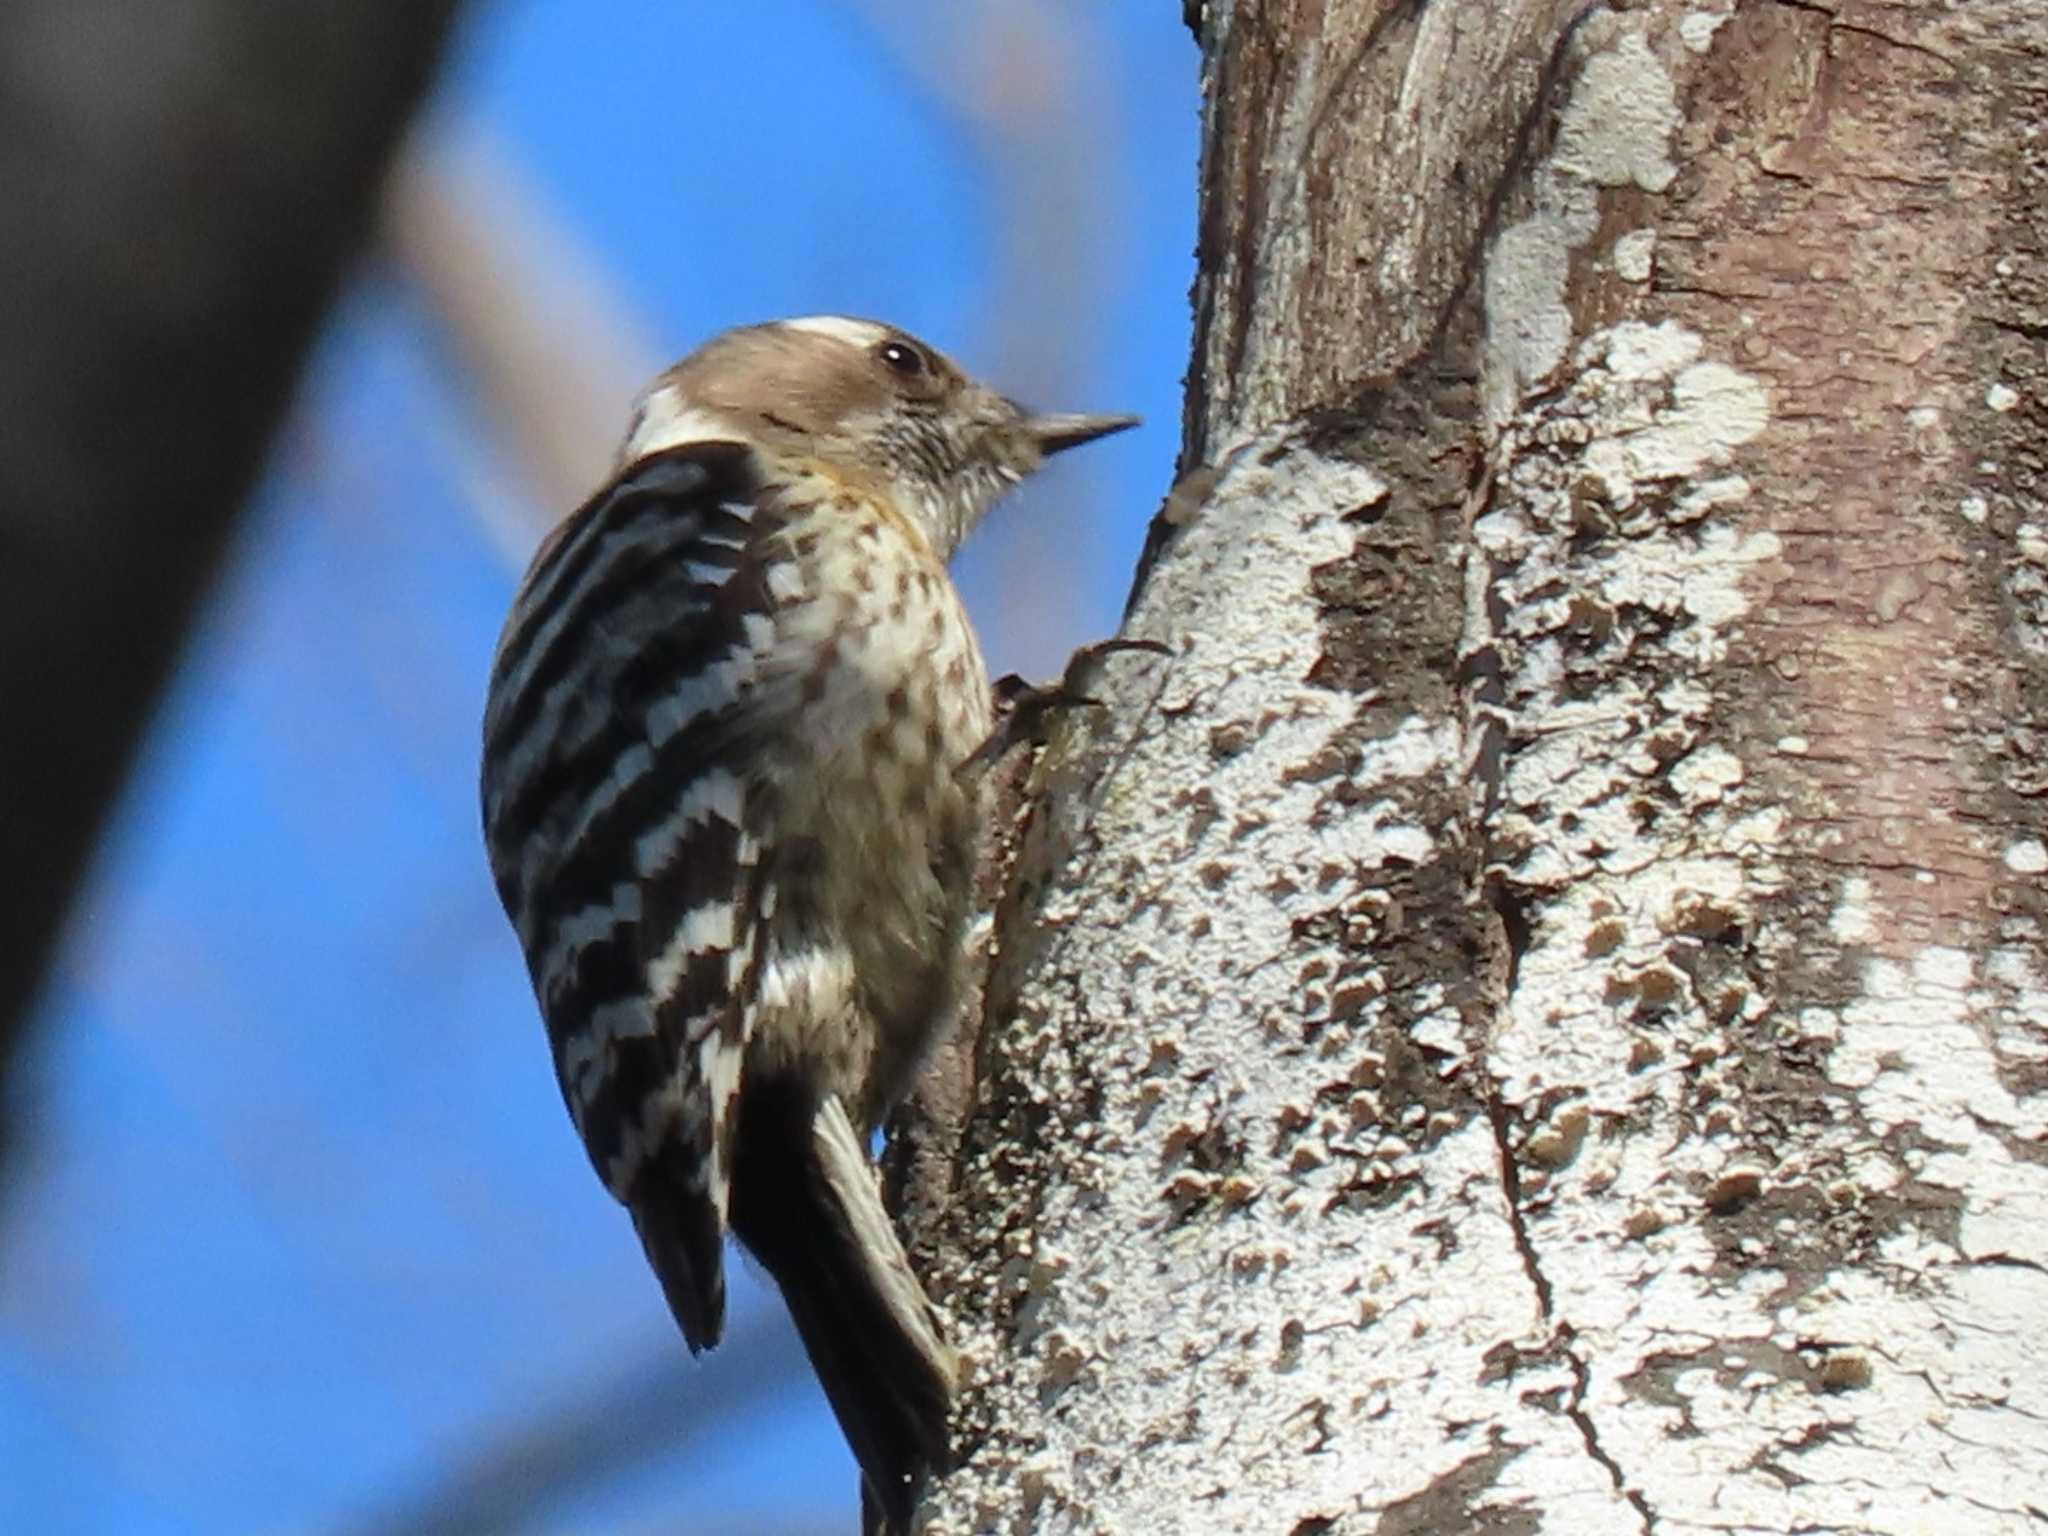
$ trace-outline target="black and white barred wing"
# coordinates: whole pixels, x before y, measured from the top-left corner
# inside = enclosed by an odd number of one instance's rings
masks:
[[[764,829],[749,825],[749,787],[741,772],[746,704],[774,627],[756,553],[767,536],[748,449],[708,442],[657,454],[635,464],[573,516],[534,560],[500,640],[486,715],[483,791],[485,833],[497,886],[524,948],[566,1102],[601,1178],[630,1209],[670,1303],[693,1348],[716,1343],[724,1318],[721,1246],[729,1199],[731,1139],[742,1060],[750,1028]]]

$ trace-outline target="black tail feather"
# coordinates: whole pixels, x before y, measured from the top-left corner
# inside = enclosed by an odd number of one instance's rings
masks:
[[[818,1107],[803,1095],[751,1079],[744,1102],[732,1213],[734,1232],[777,1280],[814,1368],[864,1475],[864,1509],[879,1511],[885,1531],[906,1531],[929,1473],[948,1464],[947,1425],[958,1368],[882,1206],[867,1154],[836,1099]]]
[[[726,1300],[723,1267],[723,1232],[717,1211],[707,1194],[661,1176],[658,1168],[643,1177],[629,1205],[636,1230],[668,1304],[693,1354],[715,1346],[722,1338]]]

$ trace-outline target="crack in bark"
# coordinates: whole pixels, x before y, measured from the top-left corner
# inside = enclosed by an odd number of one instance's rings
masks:
[[[1979,1255],[1963,1255],[1969,1264],[1982,1267],[2012,1268],[2048,1274],[2048,1265],[2006,1252],[1998,1252]]]
[[[1830,32],[1843,32],[1867,37],[1900,50],[1923,55],[1936,61],[1953,73],[1960,73],[1960,66],[1939,51],[1911,41],[1891,35],[1874,28],[1849,22],[1838,17],[1830,25]]]
[[[1568,1324],[1560,1324],[1556,1336],[1557,1349],[1570,1366],[1574,1383],[1572,1395],[1565,1409],[1566,1416],[1579,1431],[1589,1456],[1608,1473],[1616,1491],[1636,1512],[1646,1533],[1655,1531],[1657,1524],[1656,1517],[1644,1493],[1628,1486],[1622,1468],[1601,1443],[1597,1429],[1584,1404],[1590,1381],[1590,1370],[1584,1359],[1568,1346],[1576,1336]]]
[[[1503,1190],[1512,1238],[1525,1273],[1536,1295],[1540,1318],[1545,1325],[1553,1325],[1553,1295],[1549,1280],[1542,1270],[1525,1220],[1520,1175],[1509,1133],[1509,1110],[1500,1092],[1498,1080],[1489,1076],[1486,1104],[1500,1166]]]
[[[1567,1364],[1573,1379],[1571,1398],[1562,1411],[1579,1433],[1589,1457],[1607,1473],[1616,1492],[1634,1508],[1646,1533],[1656,1530],[1656,1517],[1644,1493],[1629,1486],[1620,1465],[1602,1444],[1591,1415],[1584,1406],[1591,1376],[1587,1362],[1571,1347],[1576,1335],[1570,1324],[1556,1319],[1554,1290],[1541,1265],[1526,1218],[1520,1171],[1512,1143],[1510,1109],[1502,1095],[1498,1078],[1488,1075],[1485,1101],[1501,1172],[1502,1190],[1512,1239],[1524,1272],[1536,1297],[1542,1322],[1551,1329],[1550,1350]],[[1513,904],[1505,883],[1496,881],[1488,896],[1510,934],[1511,951],[1518,957],[1528,938],[1527,923],[1516,913],[1512,918],[1506,908]]]
[[[1510,1137],[1510,1111],[1500,1091],[1498,1080],[1489,1076],[1486,1104],[1500,1166],[1503,1192],[1512,1239],[1526,1276],[1536,1296],[1541,1320],[1552,1329],[1548,1348],[1568,1366],[1573,1380],[1572,1395],[1562,1411],[1579,1433],[1589,1457],[1607,1473],[1615,1490],[1636,1512],[1646,1533],[1656,1530],[1656,1516],[1645,1495],[1628,1484],[1621,1466],[1604,1447],[1585,1400],[1590,1383],[1590,1366],[1571,1346],[1577,1335],[1570,1324],[1556,1319],[1554,1290],[1541,1265],[1525,1216],[1520,1173]]]
[[[1827,17],[1827,30],[1830,35],[1840,32],[1863,36],[1897,49],[1922,55],[1938,62],[1953,73],[1961,73],[1961,68],[1956,62],[1935,49],[1885,32],[1875,27],[1845,19],[1840,9],[1819,3],[1815,0],[1771,0],[1780,7]]]
[[[2048,322],[2035,322],[1978,313],[1969,317],[1976,323],[1986,324],[1999,331],[2016,335],[2024,339],[2036,341],[2048,340]]]
[[[1547,1350],[1571,1371],[1572,1389],[1561,1411],[1577,1431],[1588,1457],[1606,1473],[1616,1493],[1633,1508],[1646,1534],[1657,1529],[1656,1515],[1645,1493],[1630,1486],[1618,1461],[1606,1450],[1585,1401],[1590,1387],[1590,1365],[1573,1347],[1576,1331],[1557,1317],[1555,1292],[1538,1255],[1527,1218],[1522,1179],[1512,1137],[1513,1111],[1505,1099],[1499,1077],[1488,1070],[1484,1099],[1494,1141],[1511,1238],[1549,1336]],[[1481,597],[1488,631],[1461,656],[1459,681],[1465,694],[1469,773],[1480,791],[1474,814],[1481,848],[1488,849],[1490,829],[1502,796],[1511,735],[1511,717],[1506,701],[1504,660],[1497,642],[1508,621],[1500,591],[1501,565],[1488,559]],[[1521,961],[1532,940],[1527,901],[1489,856],[1480,859],[1480,898],[1496,915],[1509,958],[1498,1009],[1504,1011],[1518,981]],[[1496,473],[1488,459],[1467,499],[1465,525],[1469,530],[1489,509]],[[1588,12],[1582,11],[1559,40],[1551,56],[1552,68],[1561,67],[1572,32]],[[1524,146],[1533,141],[1536,119],[1525,124]],[[1549,95],[1549,81],[1533,105],[1543,107]],[[1498,220],[1498,207],[1488,214],[1488,229]]]

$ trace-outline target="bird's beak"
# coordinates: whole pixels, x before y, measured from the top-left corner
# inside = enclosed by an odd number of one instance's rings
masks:
[[[1044,455],[1049,456],[1138,425],[1141,418],[1125,415],[1050,414],[1046,415],[1027,415],[1024,425]]]

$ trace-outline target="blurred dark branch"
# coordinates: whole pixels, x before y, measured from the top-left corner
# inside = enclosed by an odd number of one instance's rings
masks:
[[[369,6],[352,0],[17,0],[0,10],[0,416],[0,832],[0,1085],[5,1083],[54,940],[99,830],[290,397],[300,362],[372,217],[385,164],[433,73],[457,0]]]
[[[390,1511],[355,1528],[357,1536],[494,1536],[543,1526],[575,1499],[676,1454],[692,1440],[708,1442],[714,1430],[729,1433],[739,1419],[762,1412],[775,1396],[790,1392],[809,1376],[809,1365],[793,1328],[781,1317],[764,1309],[716,1350],[693,1364],[677,1338],[672,1349],[636,1364],[582,1400],[558,1406],[501,1436],[469,1462]],[[841,1530],[854,1525],[851,1503]]]

